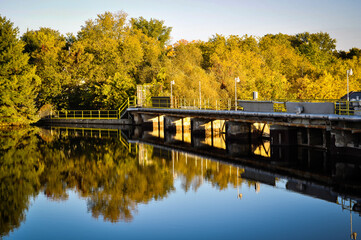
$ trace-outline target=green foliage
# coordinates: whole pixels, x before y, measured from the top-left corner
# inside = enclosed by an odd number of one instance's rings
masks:
[[[64,64],[64,58],[66,55],[62,52],[68,52],[65,48],[66,44],[66,39],[57,31],[47,28],[41,28],[36,31],[28,31],[22,36],[22,40],[26,43],[25,48],[25,52],[29,53],[30,59],[30,64],[36,65],[36,74],[43,80],[39,90],[39,93],[36,100],[39,107],[45,104],[54,104],[52,105],[67,107],[61,101],[63,92],[69,85],[71,81],[70,77]]]
[[[116,109],[130,96],[134,96],[136,84],[149,84],[153,86],[150,90],[153,95],[170,96],[170,82],[174,80],[173,92],[178,98],[199,99],[199,89],[204,99],[234,99],[234,78],[239,77],[241,82],[237,84],[237,96],[241,99],[251,98],[253,91],[258,91],[261,99],[328,98],[339,98],[345,94],[346,69],[354,69],[354,74],[350,79],[350,90],[361,90],[360,66],[361,50],[355,47],[347,51],[336,51],[336,40],[331,38],[328,33],[300,33],[295,35],[269,34],[259,38],[251,36],[224,36],[216,34],[206,42],[181,40],[172,45],[165,46],[170,40],[171,27],[164,26],[164,21],[153,19],[147,20],[143,17],[127,19],[127,14],[123,12],[114,13],[106,12],[86,21],[76,36],[70,34],[63,36],[58,31],[46,28],[26,32],[22,37],[25,44],[17,38],[17,31],[7,19],[1,17],[0,62],[1,91],[0,108],[1,122],[14,123],[27,123],[33,121],[35,113],[34,100],[38,109],[47,103],[58,109]]]
[[[163,48],[166,44],[168,44],[170,39],[170,35],[172,28],[164,25],[164,21],[159,20],[155,19],[150,19],[149,21],[143,18],[144,17],[141,17],[137,18],[132,18],[130,21],[133,28],[141,30],[144,34],[151,38],[158,40],[160,44]]]
[[[34,99],[37,93],[37,88],[40,83],[40,79],[35,75],[35,67],[28,65],[28,55],[23,53],[24,47],[24,43],[18,39],[18,29],[13,27],[13,23],[12,23],[4,17],[0,17],[0,124],[27,124],[36,120],[36,110],[34,104]]]

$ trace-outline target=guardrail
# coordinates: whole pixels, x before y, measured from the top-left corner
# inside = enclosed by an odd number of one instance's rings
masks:
[[[57,110],[51,112],[50,117],[52,119],[118,119],[119,117],[119,111],[117,110]]]
[[[129,98],[121,104],[118,110],[51,110],[49,118],[52,119],[92,119],[105,120],[118,119],[122,118],[128,107],[135,107],[137,102],[136,98],[134,97],[130,97],[132,98]]]
[[[211,98],[203,99],[191,99],[175,97],[172,99],[169,97],[161,97],[157,98],[152,98],[151,102],[142,106],[142,107],[157,108],[166,108],[189,109],[218,110],[238,110],[240,111],[245,110],[240,106],[236,106],[236,103],[243,101],[258,102],[261,104],[265,102],[272,103],[273,105],[273,112],[287,112],[286,102],[313,103],[324,103],[328,102],[334,104],[334,114],[343,115],[361,115],[361,101],[354,101],[356,100],[349,101],[337,99],[298,99],[292,100],[288,99],[268,100],[260,100],[262,101],[248,99],[237,100],[237,102],[233,99],[209,99]]]
[[[237,102],[233,99],[213,99],[209,98],[205,99],[191,99],[175,97],[172,99],[169,97],[155,97],[151,98],[151,101],[144,102],[141,106],[136,97],[131,97],[122,103],[118,110],[66,110],[52,111],[50,117],[52,119],[119,119],[123,117],[126,112],[126,109],[130,107],[164,108],[188,109],[217,110],[236,110],[240,111],[244,110],[243,107],[239,106],[239,102],[243,101],[262,104],[264,103],[271,104],[270,111],[277,112],[287,112],[286,102],[298,102],[323,103],[327,102],[335,104],[334,105],[335,114],[342,115],[361,115],[361,101],[352,101],[329,99],[306,99],[288,100],[284,99],[276,100],[263,101],[251,100],[237,100]]]
[[[353,100],[352,101],[348,101],[344,100],[346,101],[341,101],[335,102],[335,113],[339,115],[361,115],[361,101],[357,101]]]

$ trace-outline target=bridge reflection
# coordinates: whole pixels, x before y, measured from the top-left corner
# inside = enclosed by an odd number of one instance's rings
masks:
[[[156,158],[162,161],[172,162],[172,177],[183,176],[182,184],[186,190],[192,187],[196,189],[202,184],[203,180],[216,179],[220,168],[230,169],[221,171],[229,175],[220,182],[216,181],[221,189],[231,183],[236,189],[243,180],[254,186],[256,191],[261,191],[260,183],[314,197],[341,205],[344,208],[361,213],[361,164],[358,157],[354,154],[357,150],[352,143],[345,143],[346,147],[352,145],[351,155],[342,155],[348,148],[342,147],[331,149],[326,147],[310,146],[303,144],[297,145],[283,144],[271,138],[254,138],[250,137],[237,140],[227,140],[222,131],[216,131],[202,135],[195,135],[185,129],[179,128],[175,131],[165,131],[161,128],[154,127],[150,129],[137,127],[139,128],[117,129],[83,129],[57,128],[58,136],[85,136],[99,138],[115,137],[131,151],[132,149],[137,152],[139,165],[151,165]],[[344,136],[348,133],[332,133],[326,141],[335,143],[337,139],[336,134]],[[294,129],[298,137],[305,129]],[[272,126],[269,131],[270,136],[274,135]],[[281,131],[276,128],[277,135]],[[50,130],[55,132],[55,127]]]

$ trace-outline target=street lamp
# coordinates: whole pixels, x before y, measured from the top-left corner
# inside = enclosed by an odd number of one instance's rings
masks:
[[[201,91],[201,81],[199,81],[199,102],[200,110],[202,108],[202,104]]]
[[[239,77],[236,77],[235,80],[235,111],[237,111],[237,83],[241,82],[240,81]]]
[[[349,101],[349,74],[350,76],[354,74],[353,73],[352,69],[348,69],[350,70],[347,70],[347,101]]]
[[[172,87],[175,83],[175,82],[173,79],[170,83],[171,87],[171,97],[170,102],[171,100],[171,108],[173,108],[173,100]]]

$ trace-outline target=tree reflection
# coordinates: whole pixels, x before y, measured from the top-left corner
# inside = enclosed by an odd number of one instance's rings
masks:
[[[33,129],[20,129],[16,130],[12,130],[0,131],[0,237],[8,234],[13,229],[19,227],[21,222],[25,220],[25,212],[28,208],[31,197],[37,196],[40,186],[39,177],[43,171],[44,167],[42,162],[38,160],[40,155],[36,148],[38,140],[34,134],[35,130]]]
[[[148,145],[140,145],[136,151],[129,151],[117,137],[101,138],[97,135],[90,137],[83,137],[60,132],[52,132],[35,128],[0,131],[0,224],[0,230],[1,236],[5,236],[13,229],[19,227],[21,222],[25,220],[25,213],[29,206],[31,197],[35,197],[39,192],[43,192],[48,198],[54,201],[62,201],[68,198],[67,190],[71,189],[77,192],[79,196],[86,199],[89,212],[96,218],[102,217],[106,221],[114,222],[121,221],[132,221],[134,215],[137,211],[138,204],[145,204],[153,200],[157,200],[167,197],[170,192],[174,191],[174,181],[175,175],[179,176],[182,182],[182,188],[187,192],[191,187],[196,191],[204,181],[208,181],[221,190],[231,186],[235,187],[243,181],[235,167],[185,155],[179,154],[176,161],[172,158],[159,156],[153,147]],[[175,153],[168,151],[167,156]]]
[[[77,137],[75,138],[61,138],[49,144],[44,144],[40,147],[43,159],[46,167],[41,177],[41,182],[44,187],[45,194],[54,200],[67,198],[66,189],[73,188],[83,197],[87,198],[88,206],[94,217],[98,217],[102,215],[104,219],[113,222],[120,220],[127,221],[131,221],[137,204],[142,203],[146,203],[153,199],[165,198],[169,192],[173,190],[173,179],[165,165],[156,164],[149,166],[140,166],[136,158],[135,153],[129,153],[116,139],[84,138]]]

